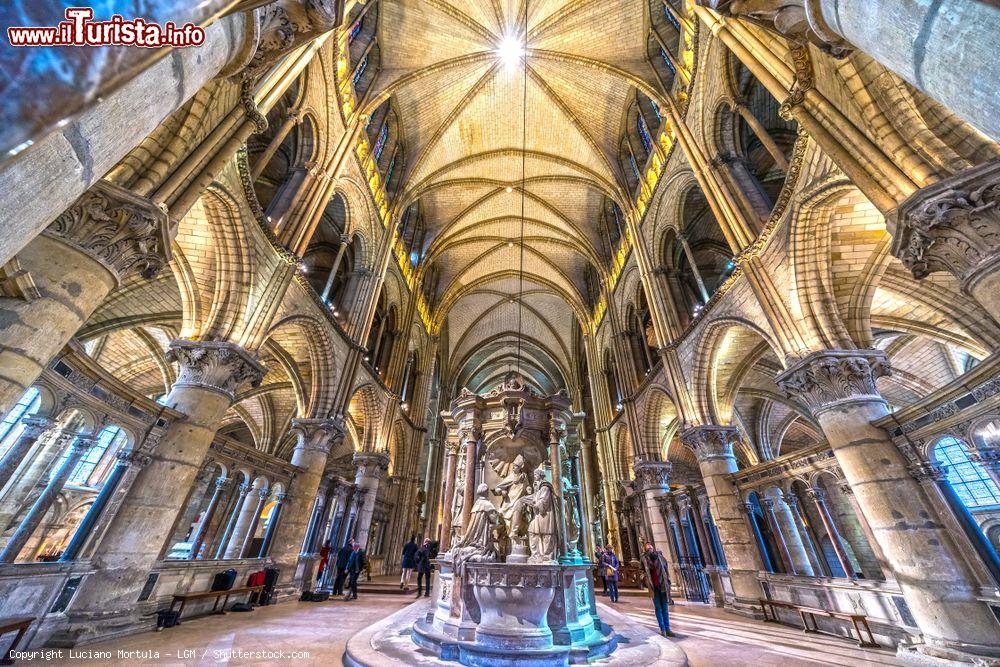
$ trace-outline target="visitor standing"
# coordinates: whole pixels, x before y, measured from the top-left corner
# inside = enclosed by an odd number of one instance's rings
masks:
[[[651,543],[646,543],[642,561],[647,583],[652,596],[654,609],[661,634],[666,637],[671,637],[675,634],[670,630],[669,615],[670,582],[668,564],[661,551],[657,550]]]
[[[421,597],[423,582],[423,593],[426,597],[430,597],[430,592],[432,572],[432,563],[431,563],[433,547],[429,538],[425,538],[422,545],[417,551],[415,556],[415,560],[417,575],[417,598]]]
[[[620,564],[618,556],[614,553],[613,549],[610,545],[605,548],[605,552],[602,561],[604,568],[604,576],[608,589],[611,602],[618,603],[618,579]]]
[[[366,569],[366,558],[365,553],[359,542],[353,542],[353,548],[347,563],[347,570],[349,591],[344,600],[357,600],[357,583],[359,575]]]
[[[605,551],[603,547],[598,546],[595,551],[595,562],[597,565],[597,575],[601,581],[603,590],[602,593],[604,596],[608,596],[608,587],[605,575],[605,569],[602,563]]]
[[[347,566],[353,547],[354,539],[349,539],[346,544],[339,549],[337,555],[335,565],[337,570],[332,592],[333,595],[343,595],[344,591],[344,586],[347,576]]]
[[[412,573],[416,565],[415,558],[418,548],[415,542],[416,536],[411,534],[409,541],[403,546],[402,553],[400,588],[401,590],[408,591]]]

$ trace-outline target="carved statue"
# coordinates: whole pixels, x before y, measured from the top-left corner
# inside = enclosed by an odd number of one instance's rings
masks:
[[[547,563],[556,561],[557,528],[556,519],[556,499],[553,487],[545,478],[545,474],[542,468],[535,469],[534,492],[531,496],[525,496],[522,502],[531,509],[533,516],[528,526],[528,534],[531,553],[529,563]]]
[[[580,518],[577,497],[577,489],[574,487],[569,487],[564,490],[564,501],[566,505],[567,547],[567,552],[571,552],[579,550],[579,541],[581,534]]]
[[[456,569],[466,562],[496,562],[498,553],[493,533],[500,523],[500,516],[498,510],[488,498],[489,490],[487,485],[484,483],[479,485],[476,491],[476,499],[471,511],[469,523],[455,549],[455,559]]]
[[[528,474],[525,469],[525,460],[519,453],[513,460],[510,471],[503,480],[492,491],[493,495],[501,496],[500,511],[513,539],[524,534],[523,510],[519,504],[520,499],[533,492]]]

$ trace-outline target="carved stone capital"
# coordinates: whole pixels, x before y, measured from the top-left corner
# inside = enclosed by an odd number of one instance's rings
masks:
[[[23,427],[20,437],[30,439],[36,439],[44,433],[53,427],[54,423],[51,419],[36,417],[27,417],[20,420]]]
[[[312,0],[306,3],[299,0],[277,0],[257,9],[257,17],[260,27],[260,36],[257,49],[246,69],[246,74],[250,77],[259,77],[277,62],[282,56],[317,37],[332,30],[342,22],[345,2],[341,0]]]
[[[320,452],[327,455],[334,444],[344,437],[344,429],[335,419],[292,419],[290,431],[299,438],[295,449]]]
[[[175,386],[187,386],[205,389],[223,394],[232,401],[237,393],[246,385],[259,386],[266,372],[266,368],[240,346],[229,342],[207,341],[190,341],[178,339],[171,342],[166,356],[169,361],[175,361],[181,366]]]
[[[730,458],[734,457],[733,448],[740,438],[739,431],[735,426],[704,425],[688,428],[680,433],[681,442],[695,453],[699,463],[718,458]]]
[[[776,377],[775,382],[786,394],[805,403],[815,415],[845,403],[875,401],[884,402],[875,384],[876,378],[891,375],[889,360],[883,351],[875,349],[859,350],[841,350],[821,351],[810,354]]]
[[[850,54],[853,49],[824,19],[820,8],[821,0],[695,0],[695,4],[710,8],[722,15],[749,19],[754,23],[767,27],[794,43],[802,44],[809,42],[835,58],[843,58]]]
[[[121,450],[117,452],[116,457],[119,463],[127,466],[141,468],[146,466],[153,460],[148,451],[130,449],[128,450]]]
[[[101,179],[42,232],[47,236],[56,239],[86,254],[99,262],[120,281],[135,273],[145,278],[155,278],[171,258],[170,250],[174,229],[164,207]]]
[[[353,464],[356,465],[361,477],[376,478],[380,478],[388,470],[389,460],[388,454],[381,452],[356,452],[353,457]]]
[[[672,464],[667,462],[636,459],[633,465],[637,482],[640,490],[655,489],[665,490],[669,488],[669,478],[672,468]]]
[[[936,271],[948,271],[959,279],[964,290],[968,293],[984,275],[1000,270],[1000,160],[994,160],[968,169],[915,192],[898,207],[890,228],[893,239],[891,251],[919,280]]]
[[[908,470],[911,476],[919,482],[935,482],[944,480],[946,477],[943,468],[938,464],[926,462],[921,462],[910,466],[909,465]]]

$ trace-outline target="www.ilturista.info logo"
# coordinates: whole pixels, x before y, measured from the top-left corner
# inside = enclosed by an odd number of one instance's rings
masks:
[[[106,21],[93,21],[93,8],[85,7],[70,7],[65,9],[65,20],[52,27],[11,26],[6,29],[10,45],[18,47],[65,46],[134,46],[146,48],[200,46],[204,41],[205,33],[203,28],[189,22],[179,27],[172,20],[162,24],[148,22],[142,18],[126,19],[116,14]]]

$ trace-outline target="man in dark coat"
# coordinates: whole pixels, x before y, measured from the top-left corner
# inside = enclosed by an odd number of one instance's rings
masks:
[[[662,553],[656,549],[651,543],[647,543],[641,560],[652,597],[656,616],[661,634],[666,637],[673,637],[674,633],[670,630],[668,605],[670,597],[670,584],[668,563]]]
[[[432,569],[431,559],[433,558],[432,551],[433,547],[429,538],[425,538],[422,545],[417,551],[415,557],[415,561],[417,573],[417,598],[421,597],[422,591],[426,598],[430,596]]]
[[[415,557],[418,550],[418,546],[415,542],[416,536],[411,534],[409,541],[403,547],[402,552],[400,589],[408,592],[409,584],[413,570],[416,566]]]
[[[347,565],[353,546],[353,539],[350,539],[345,545],[338,550],[336,561],[336,566],[337,572],[332,591],[332,595],[343,595],[344,589],[344,584],[347,577]]]
[[[346,570],[348,575],[348,585],[349,589],[345,600],[357,600],[357,581],[359,576],[365,569],[367,564],[365,551],[361,547],[360,543],[353,541],[353,548],[348,559]]]
[[[597,565],[597,576],[603,584],[603,590],[602,594],[606,596],[608,595],[608,591],[607,580],[605,576],[605,569],[602,565],[603,556],[605,552],[603,547],[598,546],[595,551],[595,556],[594,561]]]

